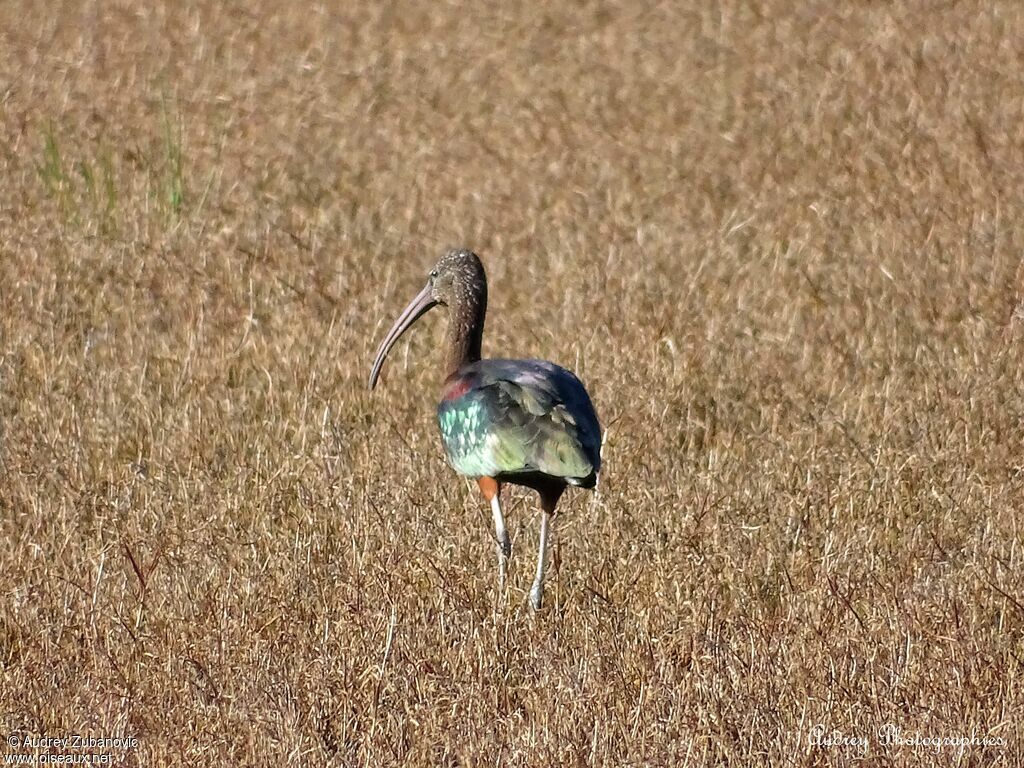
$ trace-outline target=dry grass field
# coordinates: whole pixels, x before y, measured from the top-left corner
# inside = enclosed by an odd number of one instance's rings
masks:
[[[724,2],[547,4],[178,2],[0,2],[0,729],[4,736],[135,736],[137,747],[107,751],[124,764],[253,765],[963,765],[1024,765],[1024,42],[1024,7],[1016,2]],[[476,488],[446,467],[435,424],[444,316],[429,314],[397,349],[372,397],[365,384],[376,343],[447,244],[479,251],[492,282],[485,354],[550,358],[575,370],[588,385],[607,432],[599,493],[571,492],[560,505],[546,606],[537,616],[526,607],[539,522],[534,495],[513,490],[507,500],[514,550],[507,596],[497,595],[491,517]],[[882,744],[876,731],[889,723],[911,738],[991,738],[989,745]],[[821,728],[868,744],[817,744]]]

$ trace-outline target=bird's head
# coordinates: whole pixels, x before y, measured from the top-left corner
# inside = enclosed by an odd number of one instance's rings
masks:
[[[468,249],[449,249],[429,272],[426,284],[400,315],[385,337],[378,349],[369,380],[369,386],[371,390],[375,387],[383,364],[390,350],[406,330],[414,324],[422,315],[435,306],[468,306],[482,302],[486,305],[487,289],[484,268],[478,256]]]

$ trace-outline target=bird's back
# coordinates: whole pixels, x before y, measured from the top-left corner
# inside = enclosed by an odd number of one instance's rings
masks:
[[[593,405],[580,380],[570,371],[547,361],[490,359],[478,361],[464,366],[446,381],[438,411],[438,420],[449,461],[459,473],[472,477],[489,476],[515,482],[519,478],[542,476],[584,487],[593,487],[600,468],[601,429]]]

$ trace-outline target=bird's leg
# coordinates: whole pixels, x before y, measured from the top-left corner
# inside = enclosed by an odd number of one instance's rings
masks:
[[[555,507],[563,489],[551,492],[541,492],[542,513],[539,539],[538,556],[536,576],[530,592],[530,600],[533,610],[540,610],[543,600],[544,582],[546,567],[546,551],[549,532],[550,520],[554,513]]]
[[[491,500],[491,505],[495,528],[495,534],[497,543],[499,574],[499,590],[503,591],[506,583],[507,563],[511,550],[510,539],[505,524],[500,504],[500,497],[497,493]]]
[[[543,510],[541,520],[537,568],[536,575],[530,593],[530,600],[532,608],[536,611],[541,609],[543,598],[543,592],[546,561],[546,550],[550,513]]]
[[[498,554],[499,578],[499,591],[503,591],[506,583],[507,563],[511,550],[511,543],[502,512],[500,502],[500,484],[492,478],[482,477],[478,481],[481,490],[490,503],[495,527],[495,535]]]

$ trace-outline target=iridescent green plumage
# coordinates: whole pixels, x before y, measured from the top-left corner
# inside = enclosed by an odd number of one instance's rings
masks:
[[[600,467],[600,428],[592,405],[581,383],[570,371],[547,362],[534,360],[482,360],[462,367],[446,384],[445,395],[438,408],[438,421],[449,461],[459,473],[472,477],[489,477],[512,482],[539,475],[585,487],[592,487]]]

